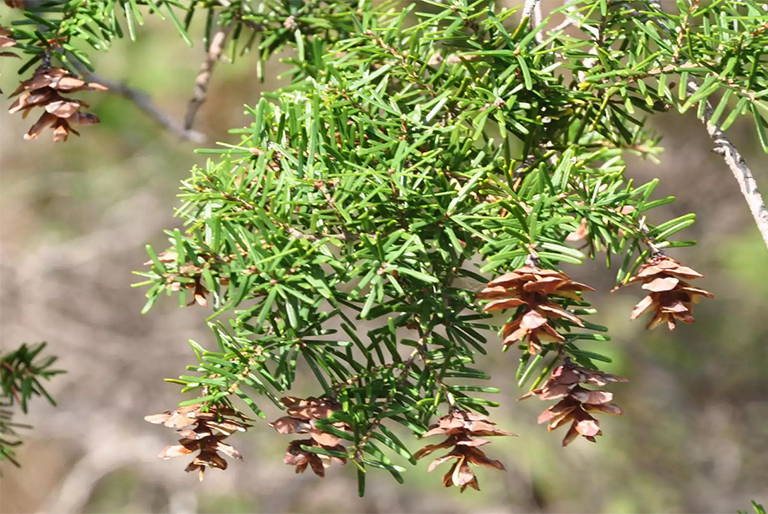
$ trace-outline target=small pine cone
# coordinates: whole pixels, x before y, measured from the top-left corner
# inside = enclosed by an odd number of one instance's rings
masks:
[[[617,405],[611,403],[613,395],[609,392],[584,388],[578,384],[594,385],[598,387],[617,382],[627,382],[625,378],[578,366],[568,360],[564,364],[555,369],[543,387],[533,390],[520,398],[520,400],[536,395],[541,401],[560,399],[558,403],[547,409],[538,417],[539,424],[546,423],[550,432],[570,422],[572,423],[562,442],[565,447],[580,435],[594,443],[596,436],[602,435],[598,421],[589,414],[599,412],[622,416],[623,412]]]
[[[26,0],[4,0],[5,4],[10,7],[13,8],[20,8],[20,9],[25,7]]]
[[[42,107],[45,111],[23,138],[28,139],[35,139],[47,127],[53,127],[53,141],[66,141],[70,133],[80,135],[72,126],[94,124],[99,122],[98,118],[93,114],[82,112],[80,108],[88,108],[88,103],[63,97],[60,93],[71,93],[87,90],[106,90],[106,87],[96,83],[89,83],[62,68],[49,68],[41,66],[30,79],[23,82],[11,96],[20,96],[9,109],[10,115],[22,110],[25,118],[34,107]]]
[[[202,403],[159,414],[144,417],[146,421],[177,429],[177,433],[182,437],[177,445],[168,446],[158,455],[164,459],[188,455],[200,451],[190,464],[184,470],[188,472],[198,470],[199,481],[203,481],[206,466],[223,470],[227,469],[227,462],[220,456],[219,452],[232,458],[242,460],[241,454],[232,446],[223,442],[227,438],[235,432],[245,431],[250,425],[246,423],[248,418],[228,407],[211,405],[208,412],[202,412]]]
[[[287,449],[284,459],[284,464],[296,466],[295,473],[303,473],[306,469],[309,466],[316,475],[323,478],[325,469],[330,467],[331,463],[335,462],[342,465],[346,464],[346,458],[341,457],[318,454],[305,450],[302,446],[319,448],[339,452],[346,452],[345,447],[340,444],[333,446],[321,445],[314,439],[292,440]]]
[[[704,276],[690,268],[683,266],[677,261],[667,256],[658,256],[640,267],[636,275],[631,278],[627,283],[642,282],[642,288],[651,292],[635,306],[630,316],[633,321],[648,311],[653,311],[654,315],[646,328],[653,329],[666,322],[669,330],[675,330],[677,321],[688,323],[694,323],[693,310],[693,304],[699,302],[700,297],[715,298],[712,294],[705,290],[693,287],[683,280],[700,278]]]
[[[504,465],[500,461],[489,459],[479,447],[490,442],[486,439],[472,438],[479,436],[509,436],[514,434],[494,427],[495,423],[488,420],[484,416],[470,413],[457,409],[452,409],[449,414],[440,418],[437,423],[430,426],[430,430],[421,437],[444,435],[448,438],[441,443],[427,446],[415,453],[414,458],[420,459],[439,449],[452,448],[449,453],[433,461],[428,468],[429,472],[433,471],[437,466],[452,459],[457,460],[444,476],[443,483],[445,487],[455,486],[460,487],[462,493],[468,486],[479,491],[478,480],[469,464],[483,466],[505,471]]]
[[[186,304],[189,306],[196,304],[202,307],[207,307],[208,303],[206,296],[208,292],[207,290],[203,285],[201,279],[202,275],[196,275],[194,283],[194,288],[193,299]]]
[[[344,453],[346,450],[340,437],[324,431],[316,425],[316,421],[328,418],[341,407],[332,399],[310,397],[306,399],[291,397],[285,397],[280,400],[286,406],[288,415],[268,424],[281,434],[310,434],[310,439],[292,441],[287,448],[284,460],[285,464],[296,466],[296,473],[303,473],[309,465],[318,477],[324,477],[324,469],[330,466],[332,462],[346,465],[346,458],[334,456],[321,455],[305,450],[302,446],[321,448],[328,451]],[[332,424],[334,428],[344,431],[349,431],[349,426],[343,422],[337,422]]]
[[[480,300],[492,300],[483,307],[483,312],[490,312],[525,306],[524,312],[517,316],[503,327],[503,345],[507,346],[523,341],[527,342],[529,352],[534,354],[542,350],[542,343],[561,342],[565,340],[549,323],[549,319],[564,319],[578,326],[583,326],[581,320],[572,313],[552,301],[558,297],[581,301],[580,292],[595,290],[589,286],[572,281],[568,275],[555,271],[526,265],[513,272],[501,276],[488,283],[485,288],[476,295]]]

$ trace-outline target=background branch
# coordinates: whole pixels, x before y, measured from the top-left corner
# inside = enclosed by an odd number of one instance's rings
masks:
[[[523,19],[528,18],[530,27],[533,28],[537,27],[541,24],[542,14],[540,0],[526,0],[524,4],[522,13]],[[535,35],[535,39],[537,43],[543,41],[543,34],[540,32]]]
[[[206,136],[201,132],[187,128],[168,114],[159,109],[151,100],[149,96],[144,92],[131,87],[124,83],[107,79],[91,73],[86,76],[87,80],[99,83],[108,87],[111,92],[118,94],[134,103],[137,107],[167,130],[182,140],[188,140],[196,143],[200,143],[206,140]]]
[[[228,33],[230,32],[232,26],[222,26],[211,38],[208,52],[197,76],[195,82],[193,97],[189,101],[185,118],[184,129],[188,131],[192,129],[197,112],[202,105],[207,99],[208,88],[216,62],[220,59]]]
[[[140,90],[131,87],[123,82],[112,80],[91,72],[86,68],[76,59],[71,59],[76,69],[87,81],[101,84],[107,87],[109,92],[120,95],[134,103],[137,107],[163,127],[180,139],[200,143],[206,141],[206,136],[202,133],[192,129],[187,128],[168,114],[164,112],[155,105],[147,94]]]
[[[719,124],[711,124],[711,120],[714,110],[711,104],[707,100],[704,114],[700,119],[706,126],[707,131],[714,143],[714,152],[721,155],[732,172],[749,207],[755,222],[767,247],[768,247],[768,210],[752,173],[741,154],[735,146],[720,129]],[[690,93],[695,93],[699,88],[698,83],[689,80],[687,88]]]

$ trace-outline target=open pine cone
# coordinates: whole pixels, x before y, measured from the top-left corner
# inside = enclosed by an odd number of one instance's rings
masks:
[[[65,97],[61,93],[71,93],[87,90],[105,91],[106,87],[96,83],[89,83],[62,68],[53,68],[41,66],[30,79],[25,80],[10,97],[20,96],[9,109],[10,114],[22,111],[25,118],[34,107],[42,107],[45,111],[24,137],[26,139],[35,139],[48,126],[53,127],[53,141],[66,141],[70,133],[80,135],[72,126],[94,124],[99,122],[98,118],[90,113],[82,112],[81,109],[89,106],[85,102]]]
[[[683,266],[677,261],[667,256],[657,256],[647,263],[642,265],[635,276],[630,279],[627,283],[642,282],[642,288],[651,292],[635,306],[631,314],[631,320],[636,319],[648,311],[653,311],[654,315],[646,328],[653,329],[666,322],[670,330],[675,330],[677,321],[688,323],[694,323],[693,310],[693,304],[699,302],[700,297],[715,298],[712,294],[705,290],[693,287],[683,280],[700,278],[704,276],[690,268]]]
[[[418,451],[414,456],[417,460],[439,449],[452,448],[449,453],[433,461],[428,468],[429,472],[433,471],[437,466],[451,459],[457,459],[442,480],[445,487],[455,486],[460,487],[462,493],[468,486],[480,491],[477,478],[469,464],[483,466],[505,471],[504,465],[500,461],[489,459],[479,447],[490,442],[486,439],[474,438],[480,436],[509,436],[513,433],[495,428],[495,424],[482,415],[469,413],[458,409],[452,409],[450,413],[440,418],[437,423],[430,426],[430,430],[422,436],[445,435],[449,437],[441,443],[427,446]]]
[[[172,445],[165,448],[159,456],[164,459],[188,455],[198,451],[199,453],[187,467],[186,472],[198,470],[200,482],[204,479],[204,474],[206,466],[223,470],[227,469],[227,461],[220,456],[219,452],[242,461],[242,455],[232,446],[223,442],[227,438],[234,433],[244,431],[251,426],[245,422],[248,418],[230,408],[212,405],[207,412],[202,412],[203,404],[196,404],[161,414],[146,416],[145,421],[177,429],[177,433],[182,436],[178,445]]]
[[[316,425],[316,421],[327,418],[339,409],[339,405],[331,399],[310,397],[306,399],[291,397],[285,397],[280,400],[287,408],[288,415],[268,424],[281,434],[309,434],[311,438],[292,441],[287,448],[283,463],[296,466],[296,473],[303,473],[309,466],[318,477],[324,477],[324,470],[334,462],[341,464],[346,464],[346,458],[318,454],[305,450],[302,446],[321,448],[325,450],[337,452],[346,452],[341,438],[324,431]],[[336,422],[333,427],[346,432],[349,428],[344,422]]]
[[[545,410],[537,419],[540,424],[547,423],[548,432],[570,423],[571,425],[563,440],[563,446],[567,445],[580,435],[594,443],[596,436],[602,435],[598,421],[590,414],[599,412],[622,416],[623,412],[617,405],[610,403],[614,396],[609,392],[584,388],[580,384],[603,386],[611,383],[628,381],[618,376],[580,367],[567,360],[566,363],[556,368],[542,387],[529,392],[520,398],[520,400],[536,395],[541,401],[560,399],[558,403]]]
[[[582,322],[572,313],[551,301],[550,296],[566,298],[582,301],[577,292],[594,291],[590,286],[572,281],[568,275],[552,270],[526,265],[513,272],[503,275],[489,282],[476,296],[480,300],[492,300],[483,307],[483,312],[490,312],[525,306],[525,311],[503,326],[503,344],[507,346],[523,341],[527,341],[529,353],[538,353],[542,348],[542,343],[553,342],[564,342],[564,338],[549,323],[550,318],[565,319],[578,326],[583,326]]]

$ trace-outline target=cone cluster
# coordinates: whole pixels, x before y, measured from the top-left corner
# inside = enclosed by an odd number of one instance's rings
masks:
[[[23,138],[28,139],[36,139],[46,127],[53,127],[53,141],[66,141],[70,133],[80,136],[74,126],[94,124],[99,122],[98,118],[90,113],[83,112],[81,108],[87,108],[88,104],[82,101],[65,97],[63,93],[73,93],[85,90],[94,90],[105,91],[106,87],[96,83],[89,83],[64,69],[41,66],[30,79],[24,81],[11,96],[20,96],[8,110],[12,114],[23,110],[23,117],[27,116],[31,110],[37,107],[43,108],[44,112]]]
[[[439,465],[452,459],[456,460],[443,478],[443,483],[445,487],[455,486],[460,487],[462,493],[468,486],[479,491],[478,481],[470,465],[483,466],[505,471],[504,465],[500,461],[489,459],[479,447],[491,441],[477,437],[514,435],[510,432],[497,429],[494,423],[488,420],[482,415],[469,413],[458,409],[452,409],[449,414],[440,418],[437,423],[430,426],[428,431],[422,437],[438,435],[444,435],[448,438],[441,443],[427,446],[418,451],[413,457],[420,459],[439,449],[452,448],[449,453],[436,459],[429,465],[428,472],[432,471]]]
[[[489,282],[484,289],[477,294],[477,299],[492,300],[484,306],[483,311],[490,312],[520,307],[524,307],[513,319],[503,327],[503,345],[507,346],[521,342],[527,343],[529,353],[534,354],[540,352],[543,344],[553,342],[560,343],[566,341],[549,322],[553,319],[564,319],[578,326],[583,326],[582,322],[572,313],[563,308],[554,301],[558,298],[565,298],[581,301],[577,293],[587,291],[595,291],[590,286],[572,281],[568,275],[552,270],[526,265],[513,272],[503,275]]]
[[[666,322],[669,330],[675,330],[677,322],[694,323],[693,304],[698,302],[701,297],[714,298],[712,294],[705,290],[693,287],[685,281],[703,277],[703,275],[667,256],[657,256],[647,263],[641,266],[637,274],[630,279],[627,283],[642,282],[642,288],[651,293],[636,305],[632,311],[631,316],[632,321],[647,312],[652,311],[653,316],[646,329],[653,329]]]
[[[188,455],[198,451],[199,453],[186,468],[186,472],[198,471],[199,481],[203,480],[206,467],[217,468],[223,470],[227,469],[227,462],[219,453],[242,461],[242,455],[232,446],[222,442],[236,432],[244,432],[250,425],[246,423],[247,418],[228,407],[216,406],[210,406],[208,412],[202,412],[202,403],[159,414],[144,417],[146,421],[177,429],[177,433],[181,436],[179,444],[166,447],[159,456],[164,459]]]
[[[559,402],[545,410],[538,418],[539,424],[547,423],[547,427],[550,432],[569,423],[570,427],[563,440],[564,447],[580,436],[595,443],[595,437],[602,434],[598,421],[591,414],[596,413],[604,413],[622,416],[623,412],[617,405],[611,403],[613,396],[610,392],[584,388],[580,384],[591,385],[601,387],[611,383],[628,381],[618,376],[578,366],[568,360],[563,364],[555,369],[543,387],[533,390],[520,398],[521,400],[536,395],[541,400],[559,400]]]
[[[324,431],[316,425],[317,421],[329,417],[340,408],[339,404],[331,399],[310,397],[306,399],[291,397],[285,397],[280,400],[286,406],[288,415],[268,424],[281,434],[309,434],[309,438],[293,440],[288,446],[284,459],[284,464],[296,466],[295,473],[303,473],[309,466],[318,477],[324,477],[325,470],[334,462],[341,464],[346,464],[346,458],[319,454],[305,450],[302,446],[317,448],[328,451],[346,453],[346,449],[342,444],[342,438]],[[343,431],[349,431],[348,425],[343,422],[334,422],[332,426]]]

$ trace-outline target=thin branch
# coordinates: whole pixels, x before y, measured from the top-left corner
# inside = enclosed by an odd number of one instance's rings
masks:
[[[714,143],[714,152],[721,155],[732,172],[749,207],[755,222],[767,247],[768,247],[768,210],[752,173],[738,150],[722,131],[718,124],[712,124],[711,119],[714,111],[712,106],[707,100],[703,116],[699,119],[706,125],[707,131]],[[688,81],[688,91],[692,94],[700,88],[695,81]]]
[[[401,372],[395,380],[392,388],[386,398],[380,409],[380,413],[384,413],[391,405],[394,401],[399,388],[408,378],[415,360],[419,355],[419,349],[417,346],[412,352],[403,364],[404,364]],[[365,433],[354,447],[354,457],[356,462],[362,462],[363,449],[384,419],[378,414],[375,418]],[[426,344],[426,339],[422,337],[418,343],[419,347]]]
[[[193,142],[200,143],[206,140],[206,136],[199,131],[186,129],[182,124],[174,119],[168,114],[162,111],[153,103],[148,95],[142,91],[133,88],[124,83],[103,78],[94,74],[88,74],[87,80],[99,83],[106,86],[114,93],[118,94],[131,101],[142,111],[159,124],[182,140],[188,140]]]
[[[538,27],[541,23],[542,17],[541,4],[541,0],[526,0],[523,7],[522,15],[523,19],[528,19],[529,24],[532,29]],[[539,43],[543,41],[543,36],[540,30],[535,36],[536,43]]]
[[[528,18],[531,23],[533,22],[532,18],[537,6],[540,2],[540,0],[525,0],[523,8],[522,15],[523,19]]]
[[[712,124],[711,120],[714,112],[712,105],[708,100],[704,100],[705,104],[704,113],[700,118],[715,146],[713,151],[721,155],[733,174],[748,205],[758,229],[767,247],[768,247],[768,211],[753,175],[746,162],[738,150],[722,131],[719,124]],[[687,87],[688,92],[692,94],[699,90],[699,84],[694,80],[689,80]],[[660,12],[664,12],[663,7],[660,1],[651,1],[650,4]],[[657,22],[657,25],[665,29],[669,33],[665,26]]]
[[[542,10],[541,1],[536,1],[534,7],[532,22],[534,28],[539,26],[541,24],[543,15],[542,14]],[[543,40],[543,36],[540,32],[536,34],[535,38],[537,42],[541,42]]]
[[[564,13],[564,20],[558,25],[554,28],[548,32],[556,32],[564,30],[570,26],[578,26],[579,22],[571,17],[576,10],[576,6],[569,6],[569,0],[563,0],[563,6],[566,7]]]
[[[639,229],[643,236],[640,240],[647,245],[651,251],[651,257],[662,256],[666,253],[656,244],[652,237],[650,237],[649,232],[650,232],[646,224],[646,219],[644,216],[639,223]]]
[[[556,32],[564,30],[570,26],[577,26],[577,23],[573,20],[567,17],[567,14],[566,17],[562,22],[548,32]]]
[[[133,102],[142,111],[159,124],[182,140],[188,140],[196,143],[200,143],[206,140],[206,136],[202,133],[191,129],[187,129],[180,123],[154,105],[150,97],[144,92],[129,86],[126,83],[105,78],[91,72],[76,59],[71,59],[78,72],[89,82],[94,82],[106,86],[109,92],[119,95]]]
[[[195,81],[194,93],[188,104],[184,127],[188,131],[192,129],[197,112],[204,102],[207,100],[208,88],[216,62],[220,59],[227,36],[231,29],[231,25],[227,26],[222,26],[213,36],[210,41],[209,48],[204,61],[201,66]]]

